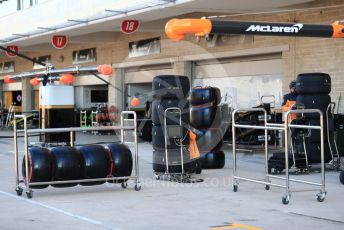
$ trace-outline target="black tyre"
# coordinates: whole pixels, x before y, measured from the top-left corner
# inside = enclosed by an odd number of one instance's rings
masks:
[[[34,148],[29,148],[28,156],[29,168],[28,166],[29,172],[29,182],[47,182],[51,181],[52,177],[52,159],[51,154],[49,150],[45,148],[33,147]],[[24,156],[22,163],[22,174],[25,179],[26,177],[25,158]],[[37,185],[33,186],[30,186],[30,188],[40,189],[48,187],[50,185]]]
[[[154,98],[163,99],[183,99],[187,97],[188,97],[190,89],[190,82],[188,78],[189,77],[184,76],[172,75],[159,75],[161,76],[156,76],[153,80],[152,86],[153,96]]]
[[[200,129],[215,128],[219,128],[221,125],[222,120],[221,115],[221,113],[220,108],[219,110],[217,106],[213,107],[191,107],[190,124],[191,126]]]
[[[189,100],[181,99],[163,99],[161,100],[154,100],[152,104],[152,120],[154,125],[164,125],[164,113],[167,108],[169,108],[176,107],[181,109],[181,114],[177,110],[171,110],[167,111],[167,116],[166,121],[168,125],[173,124],[179,124],[179,120],[180,114],[181,116],[183,126],[184,125],[188,125],[190,121],[190,105],[188,101]]]
[[[213,151],[201,155],[201,159],[202,169],[220,169],[224,167],[225,163],[225,155],[223,151]]]
[[[200,152],[205,153],[220,150],[223,144],[223,142],[224,130],[219,128],[211,128],[213,129],[200,130],[196,129],[192,129],[192,130],[196,135],[196,140],[197,146]]]
[[[221,93],[219,88],[213,87],[207,87],[201,88],[203,87],[197,87],[192,89],[190,102],[192,106],[196,106],[203,105],[207,104],[211,106],[217,106],[221,101]]]
[[[306,140],[306,141],[310,143],[320,143],[320,130],[312,129],[311,128],[308,139],[307,137]],[[314,126],[320,126],[320,120],[318,119],[308,119],[307,121],[307,125]],[[324,140],[326,142],[328,142],[327,127],[327,123],[326,118],[323,122]]]
[[[152,142],[152,120],[148,119],[142,119],[137,126],[137,130],[140,138],[145,142]]]
[[[157,150],[161,150],[165,149],[165,127],[163,126],[153,126],[152,131],[152,144],[154,149]],[[181,144],[180,138],[168,138],[167,143],[167,148],[170,149],[179,149]],[[182,143],[184,146],[188,146],[189,144],[189,138],[188,129],[183,127],[182,132],[183,139]]]
[[[291,128],[291,132],[293,140],[298,141],[303,141],[303,137],[305,138],[305,142],[308,143],[319,143],[320,141],[320,130],[315,129],[301,128]],[[320,126],[320,120],[318,119],[304,119],[299,118],[291,120],[291,124],[301,125],[314,126]],[[327,141],[327,124],[325,119],[323,123],[324,137],[324,141]]]
[[[321,158],[320,143],[307,143],[306,145],[306,149],[309,163],[319,163],[321,162]],[[329,162],[332,159],[330,149],[328,144],[326,140],[324,146],[324,159],[325,163]],[[296,148],[299,154],[300,153],[304,153],[304,146],[302,143],[298,143]]]
[[[299,94],[329,94],[331,91],[331,79],[329,75],[325,73],[302,73],[304,74],[299,74],[296,80],[296,92]]]
[[[83,179],[87,179],[106,178],[110,173],[110,157],[108,152],[103,146],[97,145],[86,145],[88,146],[83,146],[79,148],[79,151],[82,157],[82,163]],[[105,183],[105,181],[98,181],[96,182],[85,182],[79,183],[82,185],[97,185]]]
[[[341,172],[339,176],[340,181],[343,185],[344,183],[344,171],[341,171]]]
[[[314,94],[306,94],[302,95],[298,95],[296,101],[297,106],[302,106],[306,109],[318,109],[322,111],[324,117],[326,117],[326,111],[328,106],[331,102],[331,98],[329,95],[323,94],[316,95]],[[320,117],[318,113],[304,113],[303,116],[305,118],[318,118]]]
[[[180,149],[175,149],[173,150],[168,150],[168,154],[169,170],[170,173],[179,173],[182,171],[181,162]],[[165,151],[153,151],[153,164],[152,164],[154,172],[166,172],[166,156]],[[199,170],[198,165],[198,160],[200,159],[190,159],[190,155],[187,149],[183,149],[183,153],[184,169],[185,172],[194,173]]]
[[[51,150],[53,161],[53,180],[55,181],[78,180],[82,179],[82,166],[81,168],[82,159],[80,153],[73,147],[62,146],[64,147],[56,147]],[[75,186],[79,183],[67,183],[65,184],[59,184],[51,185],[54,187],[70,187]]]
[[[112,160],[111,171],[111,173],[113,177],[119,177],[130,176],[132,172],[133,165],[133,161],[132,154],[129,148],[129,147],[124,144],[119,144],[115,143],[117,144],[112,144],[106,145],[106,150],[107,148],[109,152]],[[127,181],[127,179],[120,179],[118,180],[110,180],[107,182],[116,183],[121,183]]]

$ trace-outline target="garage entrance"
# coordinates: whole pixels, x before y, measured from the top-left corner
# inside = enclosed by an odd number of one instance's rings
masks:
[[[266,95],[274,95],[276,100],[276,107],[283,98],[282,91],[282,53],[277,53],[275,54],[241,57],[237,58],[221,59],[214,61],[205,61],[195,62],[193,70],[194,72],[193,87],[198,86],[210,86],[217,87],[221,90],[222,98],[222,102],[229,102],[229,97],[233,98],[233,106],[236,108],[246,108],[255,106],[260,103],[261,96]]]

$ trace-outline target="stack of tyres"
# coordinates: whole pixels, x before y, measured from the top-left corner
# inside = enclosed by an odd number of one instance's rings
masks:
[[[186,98],[188,97],[190,90],[190,82],[187,76],[169,75],[156,76],[153,80],[152,91],[154,99],[152,103],[152,120],[153,124],[152,133],[152,143],[154,151],[153,154],[153,170],[156,172],[166,172],[165,133],[165,129],[171,125],[179,125],[179,119],[181,114],[182,128],[183,126],[181,136],[184,138],[168,138],[167,143],[168,160],[169,164],[168,167],[170,173],[177,173],[181,172],[181,155],[180,153],[181,143],[183,146],[182,150],[184,163],[184,170],[189,173],[195,172],[197,168],[198,162],[196,159],[190,159],[190,154],[188,149],[189,141],[188,131],[190,119],[190,106],[189,102]],[[166,114],[166,120],[165,117],[165,111],[169,108],[179,108],[181,112],[179,116],[179,111],[173,110],[168,110]],[[166,121],[167,127],[165,125],[165,119]]]
[[[104,147],[100,145],[87,145],[76,148],[67,146],[55,147],[51,149],[36,147],[29,148],[28,155],[28,168],[29,182],[44,182],[65,181],[67,183],[52,184],[53,187],[70,187],[75,186],[79,183],[70,183],[66,181],[72,180],[95,179],[103,179],[109,177],[126,177],[131,175],[133,164],[132,154],[129,148],[123,144],[116,143],[114,144],[109,144]],[[105,180],[100,181],[88,182],[80,182],[80,185],[86,186],[104,184]],[[24,178],[26,178],[26,162],[24,156],[22,166],[22,173]],[[121,183],[126,181],[128,179],[115,179],[113,180],[107,180],[107,182],[114,183]],[[48,185],[35,185],[29,187],[35,189],[39,189],[48,187]]]
[[[327,120],[326,113],[328,106],[331,102],[331,97],[328,95],[331,91],[331,79],[329,75],[325,73],[302,73],[304,74],[299,74],[296,80],[296,91],[298,94],[296,101],[297,107],[308,109],[319,109],[323,113],[324,135],[324,154],[325,162],[329,162],[332,158],[327,137]],[[321,161],[320,149],[321,145],[320,136],[320,131],[318,130],[312,129],[309,136],[306,140],[306,144],[304,149],[303,143],[296,144],[296,148],[298,151],[307,152],[308,159],[310,163],[320,163]],[[320,126],[320,115],[317,113],[304,113],[302,116],[305,121],[310,125]]]
[[[216,169],[223,168],[225,163],[225,157],[224,153],[221,149],[223,142],[222,140],[227,127],[222,122],[222,112],[219,106],[221,99],[221,94],[219,89],[215,87],[197,87],[192,90],[190,102],[192,106],[191,111],[190,125],[193,127],[192,131],[196,136],[197,147],[201,153],[201,164],[203,169]]]

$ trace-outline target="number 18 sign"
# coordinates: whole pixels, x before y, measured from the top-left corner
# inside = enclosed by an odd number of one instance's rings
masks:
[[[122,20],[121,27],[121,31],[126,34],[130,34],[133,33],[138,30],[139,25],[139,21],[137,20],[124,20],[123,22]]]

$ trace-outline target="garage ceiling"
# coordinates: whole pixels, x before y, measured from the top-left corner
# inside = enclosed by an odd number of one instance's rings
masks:
[[[140,10],[133,11],[127,14],[121,14],[96,20],[64,27],[58,27],[58,25],[51,25],[52,28],[57,27],[60,28],[53,31],[44,30],[36,34],[29,31],[22,31],[12,32],[13,36],[7,37],[0,36],[3,44],[8,43],[19,45],[23,48],[27,47],[29,51],[32,46],[46,43],[50,43],[51,35],[55,33],[61,33],[70,37],[72,42],[75,36],[75,42],[80,41],[87,42],[93,40],[81,37],[91,34],[107,31],[114,32],[113,34],[106,34],[110,37],[117,35],[115,32],[120,30],[119,26],[122,20],[128,18],[133,19],[137,19],[141,21],[140,30],[142,32],[163,31],[166,21],[170,18],[195,12],[222,13],[228,14],[278,10],[281,9],[290,8],[295,5],[311,2],[315,0],[225,0],[218,0],[214,1],[204,0],[176,0],[172,1],[160,0],[161,5],[150,5],[146,3],[147,8]],[[106,4],[103,8],[104,15],[109,14],[107,6]],[[28,34],[28,36],[20,36],[16,37],[15,34]],[[40,28],[39,20],[34,28]],[[16,15],[10,15],[8,17],[9,21]],[[34,7],[27,10],[34,10]],[[111,8],[112,11],[118,8]],[[128,7],[133,7],[127,3]],[[124,4],[119,4],[122,8]],[[20,14],[23,12],[18,12],[15,14]],[[119,3],[124,3],[120,0]],[[98,14],[96,15],[101,17],[102,16]],[[15,22],[20,24],[20,21]]]

